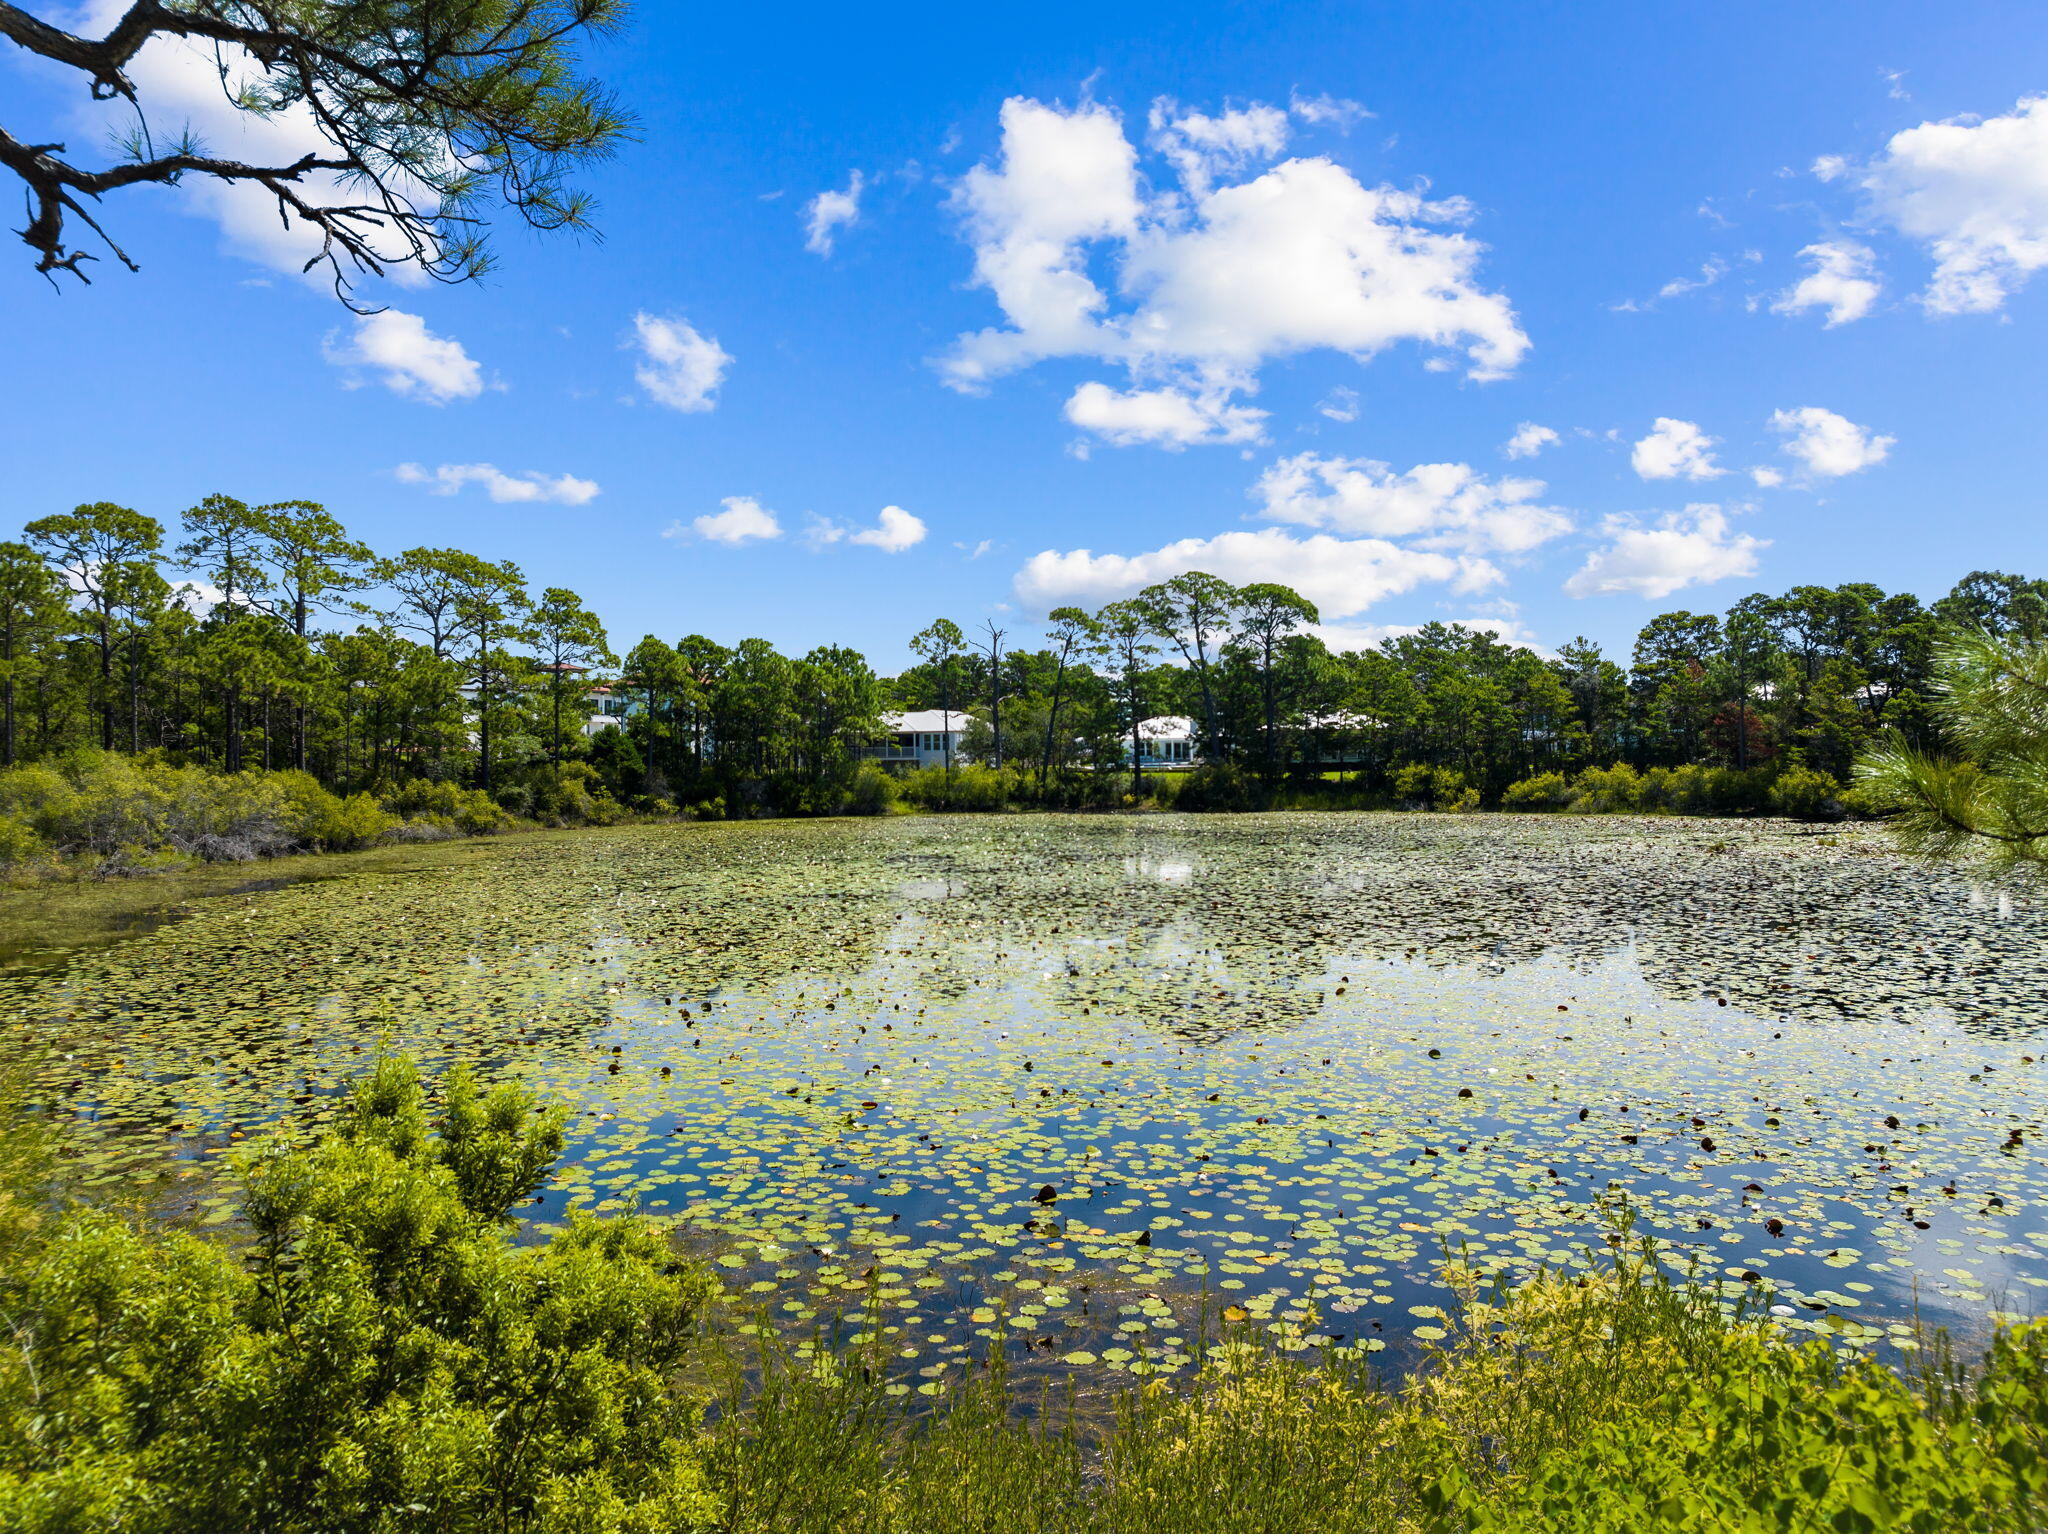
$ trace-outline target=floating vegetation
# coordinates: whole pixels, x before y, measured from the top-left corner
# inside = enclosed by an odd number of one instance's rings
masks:
[[[2048,1220],[2040,1161],[2048,923],[2031,904],[1895,856],[1865,832],[1813,836],[1779,823],[1290,815],[712,824],[592,832],[203,903],[190,918],[48,972],[0,980],[8,1027],[53,1049],[43,1091],[85,1127],[90,1179],[114,1183],[178,1145],[200,1190],[208,1161],[288,1115],[319,1118],[382,1047],[517,1078],[576,1109],[568,1156],[527,1217],[545,1231],[571,1206],[656,1215],[709,1257],[755,1328],[888,1344],[926,1395],[995,1342],[1027,1366],[1150,1374],[1185,1368],[1210,1322],[1267,1328],[1284,1350],[1398,1348],[1442,1335],[1443,1264],[1501,1278],[1587,1262],[1617,1201],[1706,1281],[1765,1298],[1781,1325],[1866,1346],[1909,1342],[1913,1312],[1972,1331],[2048,1286]],[[232,1208],[199,1199],[195,1217],[225,1223]]]

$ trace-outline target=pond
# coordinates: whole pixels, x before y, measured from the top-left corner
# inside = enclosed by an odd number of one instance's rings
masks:
[[[570,1152],[527,1217],[544,1230],[573,1206],[658,1216],[710,1258],[758,1327],[869,1340],[902,1360],[900,1389],[930,1392],[994,1343],[1047,1374],[1182,1369],[1205,1323],[1269,1329],[1283,1348],[1406,1348],[1441,1334],[1446,1257],[1496,1278],[1590,1259],[1622,1205],[1701,1277],[1770,1305],[1784,1324],[1878,1347],[1909,1337],[1913,1315],[1975,1333],[1995,1314],[2030,1314],[2048,1276],[2041,1138],[2048,915],[2034,902],[1892,854],[1875,830],[1825,834],[1779,822],[1279,813],[1228,817],[948,817],[643,827],[510,840],[199,901],[183,919],[0,983],[14,1037],[51,1044],[44,1085],[90,1137],[89,1177],[113,1188],[172,1146],[190,1168],[194,1219],[232,1218],[207,1164],[287,1116],[318,1120],[382,1047],[521,1079],[574,1108]]]

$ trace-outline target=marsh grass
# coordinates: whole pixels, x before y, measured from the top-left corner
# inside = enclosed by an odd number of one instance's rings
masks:
[[[1285,1530],[1359,1534],[1462,1530],[2021,1530],[2048,1527],[2042,1472],[2048,1334],[2031,1327],[2002,1333],[1981,1368],[1960,1368],[1940,1337],[1929,1337],[1907,1376],[1820,1343],[1791,1344],[1764,1314],[1663,1268],[1651,1243],[1628,1241],[1623,1218],[1617,1246],[1594,1276],[1546,1274],[1510,1293],[1453,1272],[1460,1303],[1445,1309],[1446,1336],[1403,1373],[1360,1353],[1286,1354],[1247,1330],[1224,1328],[1191,1378],[1129,1383],[1103,1394],[1022,1384],[997,1352],[935,1402],[890,1394],[884,1350],[756,1357],[748,1382],[728,1395],[707,1438],[707,1468],[730,1534],[899,1534],[1257,1534]]]

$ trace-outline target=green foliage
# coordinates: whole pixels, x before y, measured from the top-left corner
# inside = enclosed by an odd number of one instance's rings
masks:
[[[870,762],[860,765],[846,794],[843,812],[850,815],[867,816],[888,814],[897,801],[900,793],[899,781],[878,765]]]
[[[1511,784],[1502,795],[1501,808],[1512,811],[1553,811],[1563,809],[1573,802],[1573,789],[1564,774],[1554,771],[1531,776]]]
[[[2025,635],[2025,627],[2015,618],[2011,632],[1954,631],[1945,638],[1937,652],[1933,710],[1961,758],[1921,751],[1898,733],[1884,737],[1858,760],[1855,777],[1863,804],[1890,815],[1890,824],[1906,847],[1946,857],[1973,850],[2004,866],[2048,863],[2048,645]]]
[[[1020,776],[1010,768],[997,769],[974,762],[954,767],[950,772],[942,766],[924,768],[902,775],[896,786],[903,802],[928,811],[965,812],[992,812],[1007,809],[1020,791]]]
[[[1631,813],[1643,805],[1644,780],[1633,768],[1624,762],[1606,768],[1590,767],[1581,772],[1573,782],[1573,795],[1570,806],[1573,811],[1586,814]]]
[[[1524,1534],[1841,1530],[1995,1531],[2039,1528],[2048,1488],[2048,1324],[2002,1331],[1975,1381],[1893,1374],[1876,1360],[1789,1342],[1765,1322],[1657,1269],[1647,1253],[1629,1253],[1587,1280],[1546,1275],[1507,1295],[1469,1287],[1443,1318],[1451,1336],[1426,1352],[1412,1378],[1391,1383],[1355,1354],[1310,1365],[1238,1336],[1210,1344],[1203,1373],[1178,1389],[1156,1384],[1122,1392],[1113,1422],[1091,1435],[1054,1401],[1023,1400],[1000,1366],[958,1389],[939,1412],[914,1418],[888,1402],[879,1366],[789,1371],[770,1361],[761,1390],[735,1397],[709,1450],[710,1472],[732,1534],[818,1528],[873,1534],[913,1527],[925,1534],[1039,1531],[1043,1534],[1239,1534],[1291,1528],[1334,1534]]]
[[[515,819],[487,794],[444,781],[413,779],[380,790],[379,798],[393,812],[414,823],[441,824],[462,835],[486,835],[512,828]]]
[[[640,1219],[579,1220],[544,1246],[515,1244],[507,1213],[539,1185],[562,1146],[561,1118],[510,1085],[483,1092],[464,1075],[450,1077],[438,1125],[411,1064],[386,1058],[361,1085],[339,1129],[313,1146],[271,1143],[243,1160],[243,1211],[253,1238],[236,1248],[79,1209],[58,1214],[10,1243],[0,1281],[14,1337],[0,1360],[0,1530],[258,1531],[367,1529],[645,1531],[697,1528],[712,1510],[694,1441],[699,1410],[675,1379],[711,1285]]]
[[[1178,775],[1175,789],[1170,802],[1175,809],[1193,812],[1237,812],[1265,808],[1270,795],[1247,769],[1233,762],[1201,763],[1187,773]]]
[[[1454,768],[1434,767],[1421,763],[1411,763],[1396,770],[1393,775],[1394,795],[1414,808],[1453,813],[1469,813],[1479,808],[1480,798],[1478,788],[1468,784],[1463,773]]]
[[[1803,765],[1794,765],[1779,774],[1770,787],[1769,804],[1774,813],[1793,819],[1840,819],[1845,812],[1840,797],[1842,785],[1832,776]]]

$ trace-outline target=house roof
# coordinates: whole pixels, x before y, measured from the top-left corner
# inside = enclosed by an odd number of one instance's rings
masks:
[[[1159,716],[1142,721],[1137,728],[1140,738],[1159,741],[1178,740],[1191,740],[1195,732],[1194,720],[1186,716]]]
[[[891,732],[902,733],[964,731],[969,716],[959,711],[929,709],[894,713],[884,713],[881,717],[882,726]]]

